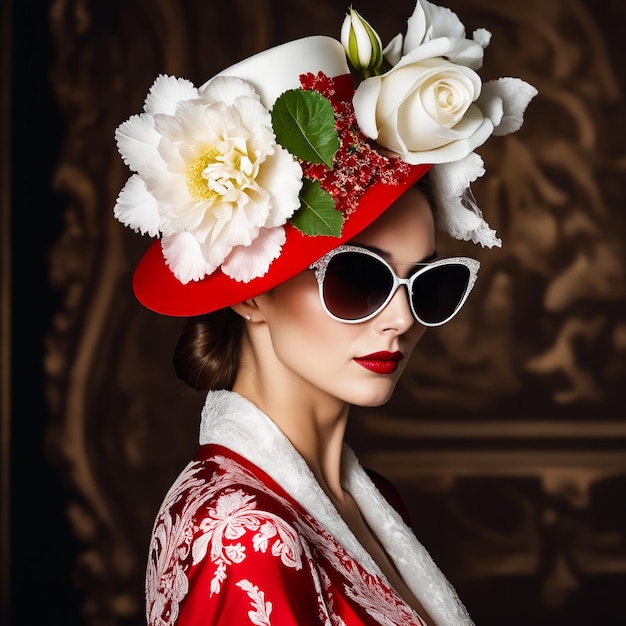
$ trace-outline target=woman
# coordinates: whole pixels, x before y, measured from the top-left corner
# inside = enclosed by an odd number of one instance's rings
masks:
[[[463,305],[476,279],[478,262],[468,258],[436,259],[434,220],[452,235],[493,246],[500,243],[469,199],[468,184],[482,173],[482,162],[472,151],[490,136],[516,130],[534,90],[521,80],[503,79],[482,86],[477,73],[489,35],[479,30],[470,41],[454,13],[419,0],[404,37],[398,36],[382,54],[379,36],[351,9],[342,29],[343,45],[327,37],[306,38],[259,54],[221,73],[198,90],[182,79],[159,77],[148,94],[143,114],[129,119],[117,131],[119,151],[134,172],[119,197],[114,213],[125,224],[158,238],[135,271],[134,290],[141,302],[159,313],[191,317],[174,356],[177,373],[195,388],[209,390],[202,416],[199,452],[168,492],[154,527],[146,576],[148,624],[472,624],[457,596],[408,527],[396,494],[382,479],[366,474],[343,440],[350,405],[376,406],[386,402],[425,328],[448,322]],[[350,70],[364,79],[355,87]]]

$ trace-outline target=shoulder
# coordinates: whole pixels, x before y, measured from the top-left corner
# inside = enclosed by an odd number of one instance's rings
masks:
[[[147,583],[148,615],[161,615],[164,607],[171,606],[181,618],[180,624],[218,614],[224,619],[224,611],[231,612],[229,619],[238,620],[238,610],[248,624],[248,612],[253,604],[261,614],[266,602],[271,600],[275,613],[283,599],[290,606],[289,597],[299,598],[298,602],[310,610],[318,605],[308,548],[298,529],[299,512],[268,484],[260,470],[233,455],[217,449],[190,464],[181,474],[166,497],[154,527],[149,557]]]
[[[182,471],[166,495],[156,520],[155,529],[161,524],[165,524],[169,530],[179,524],[184,527],[184,536],[187,540],[209,534],[212,538],[221,536],[222,531],[229,537],[236,535],[243,538],[250,532],[258,530],[265,524],[293,525],[299,515],[297,507],[283,491],[261,470],[247,460],[224,448],[212,445],[202,447],[195,459]]]

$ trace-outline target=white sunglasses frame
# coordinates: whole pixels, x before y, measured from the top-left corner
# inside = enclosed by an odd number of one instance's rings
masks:
[[[356,324],[365,322],[375,317],[387,306],[401,285],[406,287],[407,297],[412,314],[416,321],[426,327],[435,327],[443,325],[455,317],[464,304],[473,288],[476,281],[480,264],[478,260],[467,257],[452,257],[439,259],[426,263],[415,263],[420,268],[407,278],[400,278],[386,259],[366,248],[350,245],[341,245],[325,254],[308,267],[314,271],[318,284],[320,300],[325,313],[334,320],[349,324]],[[349,320],[338,317],[329,310],[324,299],[324,283],[327,266],[334,256],[347,252],[357,252],[378,260],[391,273],[394,282],[389,294],[384,301],[376,310],[364,317],[353,320]],[[421,321],[415,310],[412,299],[412,287],[416,279],[423,274],[437,267],[452,264],[460,264],[468,268],[470,275],[464,295],[451,315],[442,321],[434,323]]]

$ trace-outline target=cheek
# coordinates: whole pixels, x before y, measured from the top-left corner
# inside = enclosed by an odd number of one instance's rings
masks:
[[[321,344],[330,341],[338,342],[345,339],[342,334],[343,325],[333,321],[323,310],[320,300],[317,282],[312,274],[305,273],[296,277],[274,289],[272,293],[273,304],[272,319],[272,334],[293,342],[294,345],[314,339]]]
[[[321,307],[317,284],[313,276],[306,275],[300,275],[277,287],[273,292],[276,308],[276,312],[286,326],[305,327],[315,327],[323,323],[322,314],[326,317]]]
[[[346,373],[346,367],[351,365],[354,352],[363,349],[354,347],[363,329],[355,325],[343,324],[332,319],[325,313],[320,302],[318,287],[314,275],[297,277],[273,290],[272,295],[271,310],[267,319],[273,350],[279,362],[288,370],[319,387],[327,390],[335,388],[338,380],[344,380]]]

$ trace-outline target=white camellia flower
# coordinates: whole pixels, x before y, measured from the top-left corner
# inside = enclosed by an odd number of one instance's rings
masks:
[[[520,79],[508,78],[483,84],[476,71],[482,64],[485,46],[489,44],[490,34],[483,29],[476,31],[472,40],[465,38],[465,28],[452,11],[423,0],[418,0],[415,10],[408,22],[406,37],[397,36],[385,50],[385,59],[394,66],[384,74],[365,79],[358,87],[353,102],[359,126],[364,133],[383,147],[397,154],[405,161],[414,165],[445,163],[462,159],[487,140],[492,133],[503,134],[521,127],[523,112],[537,90]]]
[[[246,282],[266,273],[270,264],[279,254],[285,238],[283,226],[300,205],[299,194],[302,183],[302,168],[289,152],[276,143],[270,116],[254,90],[247,82],[235,77],[217,77],[198,90],[189,81],[167,76],[159,76],[148,93],[142,114],[134,116],[119,126],[116,132],[118,148],[125,162],[134,172],[119,195],[113,214],[125,225],[152,236],[160,236],[165,259],[175,276],[183,283],[201,279],[219,267],[232,278]]]

